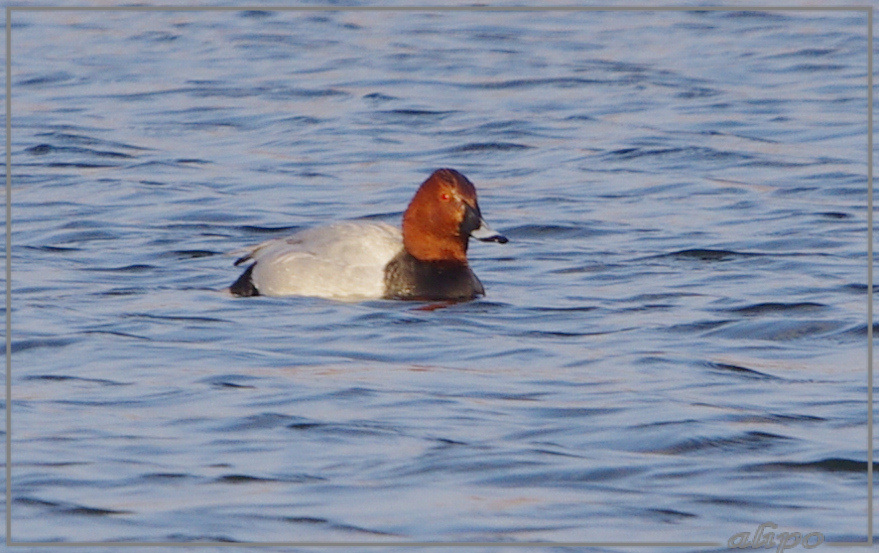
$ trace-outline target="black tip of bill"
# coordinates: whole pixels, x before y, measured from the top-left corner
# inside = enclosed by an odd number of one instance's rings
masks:
[[[496,234],[490,237],[484,238],[480,238],[481,241],[488,242],[496,242],[502,244],[508,243],[508,239],[504,236],[500,234]]]

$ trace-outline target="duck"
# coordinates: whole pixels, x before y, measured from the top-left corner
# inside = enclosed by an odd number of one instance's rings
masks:
[[[436,301],[466,301],[485,295],[484,286],[469,266],[467,254],[470,237],[485,242],[508,243],[505,236],[491,229],[482,217],[474,184],[458,170],[443,168],[435,171],[420,185],[402,216],[401,229],[382,222],[356,220],[344,221],[302,230],[288,237],[269,240],[233,253],[243,254],[234,265],[250,264],[228,290],[236,297],[271,296],[305,296],[344,300],[382,299]]]

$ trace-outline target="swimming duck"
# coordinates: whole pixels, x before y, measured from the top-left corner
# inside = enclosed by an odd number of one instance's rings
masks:
[[[484,287],[469,266],[466,255],[470,236],[485,242],[507,243],[507,238],[491,229],[482,218],[474,185],[461,173],[452,169],[439,169],[432,173],[420,186],[403,215],[401,230],[385,223],[365,221],[347,221],[300,231],[287,238],[273,239],[240,251],[243,255],[234,265],[253,262],[228,290],[236,296],[312,296],[337,299],[468,300],[485,294]]]

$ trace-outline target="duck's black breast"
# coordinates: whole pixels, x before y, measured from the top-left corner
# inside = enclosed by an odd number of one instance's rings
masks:
[[[403,250],[385,266],[385,299],[423,300],[465,300],[484,295],[484,287],[466,263],[442,261],[422,261]]]

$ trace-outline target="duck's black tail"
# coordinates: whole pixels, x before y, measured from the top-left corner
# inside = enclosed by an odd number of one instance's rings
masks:
[[[255,265],[254,263],[247,268],[235,282],[231,285],[229,289],[232,294],[238,296],[243,297],[260,296],[259,292],[254,285],[252,279],[252,272]]]

